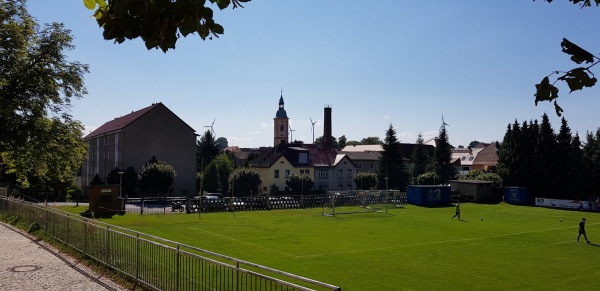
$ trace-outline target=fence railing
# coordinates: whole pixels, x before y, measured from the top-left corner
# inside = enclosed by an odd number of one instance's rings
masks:
[[[340,287],[296,275],[279,270],[237,259],[202,249],[100,222],[64,212],[56,209],[15,199],[0,196],[0,212],[15,216],[24,221],[37,223],[42,230],[59,241],[77,250],[86,256],[150,288],[160,290],[341,290]]]
[[[344,197],[349,198],[345,201],[344,206],[363,206],[366,197],[375,197],[376,194],[381,193],[381,197],[387,197],[382,193],[387,193],[383,191],[332,191],[326,194],[314,195],[265,196],[229,197],[206,199],[187,199],[183,197],[151,198],[139,199],[141,198],[130,198],[125,201],[125,212],[132,214],[161,214],[183,212],[188,212],[192,213],[197,212],[250,211],[316,208],[323,208],[329,202],[332,193],[337,193]],[[406,192],[393,191],[391,190],[387,192],[390,199],[386,203],[397,205],[398,204],[407,204],[407,199]]]

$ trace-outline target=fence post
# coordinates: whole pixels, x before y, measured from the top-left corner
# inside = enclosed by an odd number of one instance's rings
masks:
[[[236,275],[234,284],[235,286],[235,290],[240,290],[241,285],[240,282],[240,273],[239,268],[240,270],[240,265],[239,261],[236,260],[236,266],[235,275]]]
[[[70,227],[70,214],[67,214],[67,228],[66,241],[67,245],[69,245],[69,241]]]
[[[45,232],[48,233],[48,224],[50,223],[49,216],[49,211],[50,210],[46,209],[46,223]]]
[[[139,278],[140,260],[140,244],[139,233],[137,233],[136,236],[136,278],[139,282],[140,276]]]
[[[106,232],[107,232],[106,249],[106,263],[109,265],[111,265],[110,258],[110,225],[107,225]]]
[[[180,284],[180,246],[178,243],[177,247],[176,260],[176,277],[175,275],[176,281],[176,290],[179,290]]]
[[[84,237],[84,255],[87,255],[87,221],[85,220],[83,221],[84,225],[84,235],[83,233]]]

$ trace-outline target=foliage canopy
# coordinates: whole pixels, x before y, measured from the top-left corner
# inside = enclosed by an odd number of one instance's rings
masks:
[[[175,47],[176,42],[181,35],[185,37],[190,34],[198,33],[202,40],[224,34],[224,28],[213,19],[213,10],[205,5],[206,1],[190,0],[175,0],[169,1],[157,0],[83,0],[85,6],[91,10],[95,10],[94,16],[98,24],[103,30],[103,37],[107,40],[113,40],[117,43],[121,43],[128,39],[142,38],[147,49],[159,48],[164,52]],[[216,3],[219,9],[223,10],[232,4],[233,8],[244,7],[240,4],[251,0],[208,0],[212,3]]]

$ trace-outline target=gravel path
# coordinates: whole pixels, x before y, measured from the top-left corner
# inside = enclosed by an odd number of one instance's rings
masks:
[[[0,290],[102,290],[125,290],[121,286],[102,277],[65,254],[60,252],[47,244],[39,241],[20,230],[4,223],[0,223]]]

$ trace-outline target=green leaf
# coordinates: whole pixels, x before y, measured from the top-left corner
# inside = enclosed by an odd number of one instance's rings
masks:
[[[230,0],[216,0],[218,7],[222,10],[228,7],[230,3]]]
[[[216,23],[211,27],[211,32],[215,34],[215,35],[218,34],[222,34],[220,35],[224,34],[224,28],[220,25]]]
[[[96,0],[83,0],[83,2],[86,8],[90,10],[94,10],[96,6]]]
[[[105,0],[95,0],[95,2],[100,6],[98,7],[102,8],[107,6],[107,2],[106,4]]]

